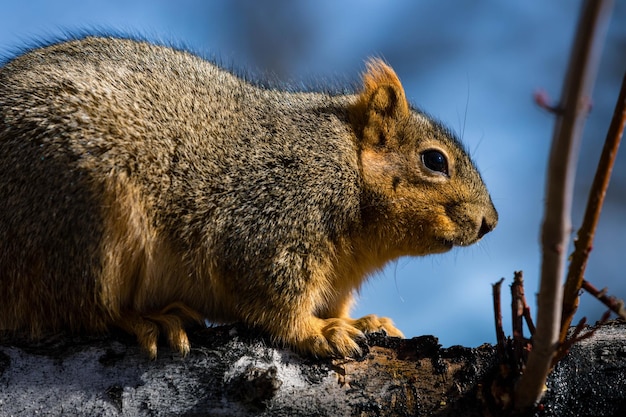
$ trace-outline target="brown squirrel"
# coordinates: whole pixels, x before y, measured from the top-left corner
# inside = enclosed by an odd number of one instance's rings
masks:
[[[360,93],[343,95],[286,91],[258,87],[190,53],[134,40],[100,37],[87,37],[29,51],[0,67],[0,330],[35,337],[55,331],[105,332],[115,325],[136,336],[140,345],[155,358],[159,334],[165,334],[172,348],[184,354],[191,348],[184,327],[192,321],[241,322],[265,330],[275,341],[315,356],[351,356],[361,352],[357,341],[364,333],[384,329],[390,336],[403,336],[389,319],[370,315],[356,320],[349,316],[354,292],[370,274],[397,257],[438,253],[474,243],[496,226],[497,213],[477,169],[457,139],[449,131],[409,105],[397,75],[379,59],[369,60]]]

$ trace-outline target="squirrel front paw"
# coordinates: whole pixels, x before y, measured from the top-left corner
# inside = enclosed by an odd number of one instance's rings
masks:
[[[293,344],[296,349],[302,353],[324,358],[329,357],[355,357],[362,355],[362,350],[359,346],[358,342],[363,341],[365,337],[362,331],[358,329],[350,323],[350,319],[337,318],[321,319],[312,316],[307,325],[300,327],[300,334],[295,334],[291,335],[295,340]]]
[[[375,332],[380,330],[384,330],[388,336],[404,338],[403,334],[393,323],[391,319],[384,317],[379,317],[373,314],[362,317],[358,319],[352,319],[352,325],[356,328],[360,330],[364,333],[368,333]]]
[[[293,326],[293,333],[282,339],[304,354],[308,354],[318,357],[359,357],[363,352],[358,342],[363,342],[365,338],[364,333],[384,330],[389,336],[404,337],[401,331],[396,328],[390,319],[369,315],[358,319],[344,318],[331,318],[323,319],[312,317],[305,321],[305,325]]]

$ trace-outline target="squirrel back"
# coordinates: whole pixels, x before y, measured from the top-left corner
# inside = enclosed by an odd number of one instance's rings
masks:
[[[372,316],[349,318],[352,295],[368,275],[398,256],[434,254],[475,242],[496,226],[497,214],[478,171],[458,140],[446,129],[408,105],[400,81],[391,68],[378,59],[369,61],[361,93],[345,95],[293,92],[259,88],[187,52],[130,40],[89,37],[30,51],[0,68],[0,295],[0,330],[25,333],[33,337],[60,330],[102,332],[115,325],[133,334],[152,357],[156,355],[158,335],[164,333],[172,347],[184,354],[190,349],[184,325],[206,319],[216,322],[242,321],[265,330],[277,340],[303,352],[320,356],[348,356],[359,352],[357,340],[365,332],[383,329],[392,335],[402,336],[389,319]]]

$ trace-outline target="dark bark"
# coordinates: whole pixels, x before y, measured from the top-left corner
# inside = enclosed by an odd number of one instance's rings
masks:
[[[370,335],[368,352],[359,360],[315,360],[301,357],[287,350],[274,347],[261,336],[237,326],[225,326],[194,332],[191,337],[193,347],[189,356],[183,359],[161,346],[158,359],[150,362],[130,337],[117,334],[104,338],[59,336],[36,344],[4,339],[0,346],[0,416],[64,415],[113,416],[199,416],[214,415],[233,416],[256,415],[279,416],[484,416],[489,399],[489,376],[497,372],[495,348],[488,344],[474,349],[461,347],[441,348],[435,337],[427,336],[404,340],[388,338],[380,334]],[[626,416],[626,324],[612,323],[601,328],[592,338],[580,342],[556,368],[549,380],[543,411],[537,411],[536,416]]]

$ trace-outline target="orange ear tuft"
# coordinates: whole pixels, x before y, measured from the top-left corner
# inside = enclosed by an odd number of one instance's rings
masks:
[[[369,95],[374,93],[379,88],[386,85],[398,90],[402,93],[402,97],[404,100],[404,91],[401,83],[398,77],[392,68],[379,58],[372,58],[366,62],[366,71],[363,75],[364,90],[362,94],[365,94]]]
[[[355,125],[362,135],[363,141],[372,145],[393,139],[396,123],[409,113],[409,106],[401,82],[392,68],[379,58],[373,58],[366,63],[366,71],[363,75],[363,90],[360,94],[352,110],[353,118]]]

